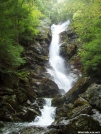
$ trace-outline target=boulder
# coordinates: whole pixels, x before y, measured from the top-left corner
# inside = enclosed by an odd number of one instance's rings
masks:
[[[58,106],[58,107],[63,105],[65,100],[64,100],[62,95],[57,95],[57,96],[53,98],[52,103],[53,106]]]
[[[29,126],[21,130],[18,130],[20,131],[16,134],[44,134],[45,131],[46,133],[46,128],[37,126],[38,127],[34,126]]]
[[[49,128],[53,128],[58,130],[59,133],[57,134],[76,134],[80,132],[82,133],[85,132],[83,133],[87,132],[85,133],[96,132],[94,131],[99,132],[101,131],[101,128],[98,121],[95,120],[91,117],[85,114],[82,114],[78,116],[69,120],[64,119],[64,120],[61,121],[54,125],[54,124],[49,127]]]
[[[77,106],[88,105],[89,105],[88,101],[84,99],[81,97],[77,98],[74,102],[74,104],[77,108]]]
[[[10,105],[12,108],[13,109],[17,111],[21,110],[20,109],[19,103],[17,101],[16,95],[10,95],[12,96],[7,95],[3,97],[2,104],[6,109],[4,110],[10,111],[9,110],[10,108],[11,110]],[[8,110],[7,110],[7,109],[8,109]]]
[[[90,78],[86,77],[83,77],[77,81],[74,85],[63,97],[63,98],[65,101],[65,103],[73,103],[79,96],[79,94],[84,93],[90,85],[91,83],[91,82]]]
[[[56,83],[48,78],[43,77],[43,78],[38,79],[34,78],[32,78],[31,84],[36,86],[38,97],[53,97],[61,93],[60,92],[60,91]]]
[[[81,79],[74,85],[72,89],[71,89],[63,96],[58,96],[53,99],[52,104],[57,107],[56,112],[56,121],[60,120],[59,119],[59,118],[64,117],[68,119],[73,118],[81,114],[86,114],[91,115],[92,113],[92,107],[87,100],[86,100],[81,97],[79,97],[80,93],[84,93],[82,92],[86,91],[87,87],[90,85],[90,81],[89,78],[83,78]]]
[[[92,113],[92,107],[89,105],[82,105],[84,106],[79,106],[68,111],[67,114],[68,119],[69,118],[73,118],[81,114],[88,114],[88,115]]]
[[[63,134],[68,134],[66,133],[71,134],[76,134],[81,131],[85,131],[89,132],[93,131],[91,132],[96,131],[98,131],[96,132],[101,131],[101,128],[98,121],[95,120],[91,117],[87,115],[81,115],[79,116],[78,116],[70,120],[64,120],[62,121],[58,124],[60,132]]]
[[[41,83],[42,83],[40,87],[40,88],[42,92],[42,96],[40,97],[44,96],[53,97],[57,95],[58,94],[60,94],[59,88],[58,88],[57,84],[53,81],[47,78],[43,78],[45,79],[42,79]]]
[[[100,85],[93,83],[84,93],[80,95],[80,96],[89,102],[92,106],[96,106],[96,107],[101,109],[101,85]]]
[[[60,134],[62,133],[58,133],[60,132],[56,129],[52,128],[50,129],[46,132],[43,134]]]
[[[16,114],[17,117],[21,119],[21,121],[29,121],[27,122],[31,121],[35,121],[34,120],[36,116],[40,116],[40,114],[42,113],[38,112],[39,111],[31,108],[29,108],[23,107],[22,111]]]
[[[84,93],[89,86],[91,82],[89,78],[85,77],[82,78],[76,82],[72,88],[63,96],[57,97],[53,99],[53,105],[57,106],[57,107],[61,104],[57,102],[59,102],[60,100],[62,106],[64,104],[66,103],[66,104],[70,103],[74,103],[74,102],[79,96],[79,94]]]

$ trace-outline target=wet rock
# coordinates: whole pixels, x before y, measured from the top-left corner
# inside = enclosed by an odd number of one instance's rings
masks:
[[[59,119],[63,117],[69,118],[67,116],[67,110],[65,109],[64,111],[63,107],[60,107],[56,109],[56,115],[55,120],[58,121],[58,119]]]
[[[21,130],[16,134],[20,134],[18,133],[23,134],[41,134],[45,132],[46,132],[46,128],[42,127],[38,127],[37,125],[37,127],[33,126],[29,126],[31,127],[27,127]]]
[[[92,131],[101,131],[101,128],[98,122],[98,121],[95,120],[91,117],[87,115],[79,115],[81,116],[77,116],[77,117],[70,120],[64,120],[59,123],[59,129],[61,133],[62,131],[62,134],[68,134],[66,133],[71,134],[77,134],[79,130],[80,131],[89,131],[87,132]]]
[[[68,57],[67,44],[65,40],[63,41],[65,42],[61,43],[60,49],[60,53],[61,57],[62,57],[67,60],[68,58]]]
[[[82,94],[80,96],[89,102],[92,106],[96,106],[96,107],[101,109],[101,85],[95,84],[96,83],[93,84]]]
[[[41,114],[40,111],[34,109],[23,107],[22,111],[16,114],[16,116],[22,120],[23,121],[29,121],[27,122],[32,121],[36,118],[35,117],[40,115]]]
[[[74,104],[72,103],[67,103],[69,104],[65,104],[65,108],[66,107],[70,110],[74,108]]]
[[[59,106],[63,105],[64,101],[64,98],[63,100],[62,95],[57,95],[57,96],[53,98],[52,103],[53,106]]]
[[[90,78],[86,77],[84,77],[82,78],[75,83],[72,89],[69,90],[63,97],[64,100],[65,98],[65,103],[69,103],[67,102],[72,103],[73,102],[78,98],[79,94],[80,94],[86,91],[87,87],[88,88],[91,83]]]
[[[69,42],[73,44],[75,43],[75,41],[78,37],[74,32],[74,30],[69,27],[66,32],[67,35],[69,39]]]
[[[60,93],[59,89],[55,82],[47,78],[43,78],[40,82],[39,84],[38,82],[39,91],[38,92],[38,96],[41,97],[53,97],[59,94],[60,94]]]
[[[12,96],[7,95],[3,97],[2,105],[8,104],[10,104],[13,109],[18,110],[19,110],[20,107],[16,107],[20,105],[19,104],[17,101],[16,95],[12,95]],[[6,106],[10,107],[8,105]]]
[[[42,42],[40,43],[44,43],[42,46],[39,42],[36,42],[36,44],[30,46],[29,49],[30,50],[34,51],[34,53],[35,53],[42,56],[42,55],[47,56],[48,54],[48,47],[46,48],[47,47],[43,47],[43,46],[45,43],[46,42]]]
[[[76,100],[79,96],[79,94],[85,91],[90,84],[90,82],[89,78],[83,78],[77,82],[73,87],[73,88],[68,91],[64,96],[57,96],[57,97],[53,99],[52,104],[57,107],[56,112],[56,120],[60,118],[61,117],[67,117],[68,119],[76,116],[80,114],[88,112],[87,113],[87,114],[90,113],[91,109],[91,107],[89,103],[87,101],[80,98],[77,100]],[[73,112],[74,111],[76,112]],[[80,111],[82,112],[79,112]]]
[[[38,107],[42,108],[45,103],[45,100],[42,98],[37,98],[36,101],[36,105],[37,103]]]
[[[4,125],[4,124],[1,120],[0,122],[0,128],[5,126]]]
[[[6,93],[7,91],[10,92],[8,95],[4,95],[2,98],[0,109],[0,120],[5,121],[13,122],[14,121],[30,121],[28,120],[32,121],[37,115],[40,115],[40,112],[38,106],[34,106],[34,104],[32,107],[33,102],[35,101],[35,97],[36,97],[34,92],[29,89],[24,90],[22,87],[19,91],[19,89],[9,89],[5,88]],[[25,106],[27,107],[25,110]],[[31,103],[28,103],[29,102]]]
[[[68,57],[69,61],[72,57],[73,56],[77,53],[77,46],[72,44],[69,44],[67,47]]]
[[[74,103],[74,101],[80,96],[78,95],[86,91],[87,87],[88,88],[90,84],[90,79],[85,77],[86,78],[82,78],[74,84],[74,86],[63,96],[57,97],[53,99],[53,105],[58,106],[60,105],[61,102],[61,105],[70,103]]]
[[[37,77],[36,78],[32,78],[31,81],[31,85],[34,91],[35,90],[37,92],[37,96],[40,97],[53,97],[58,94],[60,94],[60,91],[58,87],[55,82],[49,79],[50,78],[40,77],[42,78],[38,77],[40,78]]]
[[[9,121],[31,121],[36,117],[34,116],[40,115],[39,107],[42,107],[43,105],[40,100],[38,104],[39,105],[34,104],[35,101],[38,96],[38,95],[43,97],[46,96],[50,96],[51,92],[53,97],[55,95],[59,92],[58,89],[57,85],[49,79],[45,80],[46,74],[45,64],[47,63],[48,57],[48,48],[50,41],[50,21],[46,19],[41,22],[40,23],[39,29],[39,33],[37,37],[35,37],[35,39],[33,43],[29,45],[25,43],[25,50],[23,54],[25,55],[26,59],[26,63],[18,68],[18,72],[17,75],[13,74],[10,76],[6,74],[2,74],[2,76],[4,79],[4,87],[0,87],[0,102],[1,100],[0,109],[0,120]],[[7,87],[5,87],[6,84]]]
[[[81,114],[91,114],[92,112],[92,107],[89,105],[82,105],[84,106],[79,106],[75,108],[73,108],[73,109],[68,111],[67,114],[67,115],[69,118],[73,118]]]
[[[43,134],[60,134],[58,130],[56,129],[49,129],[48,131]]]
[[[77,134],[78,132],[82,132],[82,133],[86,131],[87,132],[89,133],[95,131],[93,132],[97,131],[97,132],[99,131],[100,133],[101,129],[101,128],[98,121],[95,120],[91,117],[85,114],[82,114],[74,118],[67,120],[68,119],[63,119],[61,122],[61,120],[56,124],[51,125],[49,128],[53,128],[58,130],[59,134]]]
[[[77,106],[75,107],[85,105],[89,105],[88,101],[80,97],[74,101],[74,105]]]

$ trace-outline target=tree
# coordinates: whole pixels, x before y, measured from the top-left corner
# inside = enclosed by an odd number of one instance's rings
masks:
[[[42,15],[42,14],[38,9],[37,7],[32,5],[32,1],[22,0],[15,0],[17,1],[11,0],[4,0],[6,1],[1,0],[0,3],[0,13],[1,11],[0,18],[0,71],[5,73],[10,72],[14,72],[20,65],[25,63],[25,61],[23,57],[21,56],[23,51],[23,48],[20,43],[21,43],[21,39],[22,41],[24,36],[26,36],[28,41],[29,40],[32,40],[30,39],[35,35],[38,33],[37,27],[40,21],[41,20],[39,20]],[[29,37],[30,36],[32,37],[29,39]]]
[[[65,0],[64,4],[64,8],[65,9],[61,10],[62,18],[66,20],[67,18],[71,19],[71,26],[79,37],[79,41],[80,40],[82,44],[78,51],[78,53],[80,56],[80,58],[85,70],[88,74],[92,75],[92,72],[96,72],[94,73],[97,74],[101,73],[101,68],[100,70],[101,62],[101,48],[100,50],[101,44],[101,38],[100,40],[101,34],[101,0]]]

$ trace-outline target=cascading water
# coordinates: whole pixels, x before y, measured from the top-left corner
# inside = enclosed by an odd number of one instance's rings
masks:
[[[51,28],[52,34],[52,39],[49,50],[49,62],[51,66],[51,69],[47,69],[48,73],[52,76],[57,85],[58,85],[59,89],[64,89],[66,93],[71,87],[72,83],[72,79],[67,71],[66,72],[64,60],[59,54],[60,52],[60,39],[59,34],[64,31],[66,30],[69,25],[70,21],[66,21],[66,22],[62,24],[56,25],[53,24]],[[44,127],[50,125],[51,125],[51,124],[54,120],[55,116],[55,112],[56,108],[51,106],[51,99],[49,98],[45,98],[45,102],[46,102],[44,106],[43,105],[43,109],[41,109],[41,116],[37,116],[34,121],[35,122],[27,123],[16,123],[12,124],[12,125],[8,123],[4,129],[2,134],[10,134],[16,131],[16,132],[20,129],[30,126],[39,126]],[[36,133],[39,134],[39,133],[40,132]]]
[[[69,20],[63,23],[58,25],[54,25],[54,23],[51,27],[52,36],[52,40],[49,48],[49,64],[50,62],[51,69],[47,69],[48,73],[52,76],[56,84],[58,85],[59,89],[63,89],[60,91],[64,90],[66,93],[71,87],[72,83],[72,79],[67,71],[66,72],[64,60],[60,55],[59,52],[60,54],[60,39],[59,34],[64,31],[66,31],[67,27],[68,28],[70,22]]]
[[[44,127],[42,128],[46,127],[45,128],[50,125],[51,125],[51,124],[54,120],[55,119],[55,115],[56,107],[52,107],[51,104],[52,99],[50,98],[44,98],[45,102],[45,103],[42,109],[40,109],[41,113],[41,116],[37,116],[33,122],[29,123],[28,122],[22,123],[6,123],[4,128],[2,129],[2,133],[0,134],[12,134],[17,133],[17,134],[19,133],[20,134],[19,130],[23,129],[24,128],[33,126],[34,127]],[[37,134],[44,134],[43,132],[47,131],[45,130],[44,129],[42,133],[41,133],[39,129],[39,131],[37,130],[39,132],[34,133]]]
[[[49,98],[45,98],[44,101],[45,99],[45,105],[44,105],[42,110],[41,108],[41,116],[37,116],[34,121],[33,125],[44,126],[46,126],[51,125],[51,124],[54,120],[55,116],[55,112],[56,108],[51,106],[51,100],[53,99]]]

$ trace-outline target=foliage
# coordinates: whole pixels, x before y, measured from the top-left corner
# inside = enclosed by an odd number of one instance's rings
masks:
[[[23,50],[22,43],[24,39],[28,42],[32,40],[33,40],[34,36],[37,35],[38,31],[37,28],[40,21],[40,18],[44,16],[43,15],[38,9],[37,6],[33,6],[36,4],[33,5],[33,1],[31,0],[5,0],[1,0],[0,3],[0,42],[0,72],[2,75],[0,78],[0,80],[3,75],[3,72],[5,75],[9,74],[9,75],[17,71],[17,69],[20,65],[25,63],[25,59],[26,58],[22,57]]]
[[[69,16],[71,20],[71,24],[77,35],[78,33],[79,39],[82,43],[81,49],[80,47],[78,53],[80,55],[81,61],[84,67],[86,72],[92,74],[92,72],[94,72],[98,74],[101,73],[101,39],[100,40],[101,34],[101,1],[99,0],[65,0],[65,3],[64,8],[62,11],[62,13],[64,13],[62,18],[68,18],[68,16]]]
[[[89,30],[90,34],[89,32],[87,36],[87,33],[85,37],[87,39],[89,36],[89,41],[87,42],[86,40],[85,43],[83,43],[82,49],[80,51],[81,60],[85,68],[88,73],[92,71],[90,70],[95,71],[99,74],[101,71],[100,67],[101,67],[101,20],[99,19],[100,20],[96,22]],[[100,27],[97,26],[99,26],[100,24]]]
[[[76,33],[80,35],[79,36],[82,42],[83,42],[82,49],[78,52],[80,53],[81,61],[82,62],[87,73],[91,75],[91,73],[92,71],[98,73],[98,74],[101,73],[100,67],[101,65],[101,38],[100,40],[101,34],[101,17],[100,19],[101,14],[100,9],[101,11],[101,2],[96,1],[94,2],[90,2],[89,5],[88,4],[86,8],[85,6],[85,11],[80,12],[80,15],[76,18],[74,20],[74,25]]]

